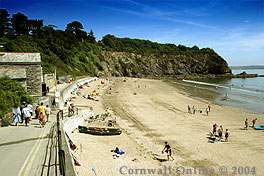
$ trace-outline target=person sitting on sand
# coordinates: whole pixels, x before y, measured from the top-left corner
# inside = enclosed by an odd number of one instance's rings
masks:
[[[225,142],[228,142],[228,138],[230,134],[229,133],[228,129],[226,129],[225,136]]]
[[[115,149],[116,150],[111,150],[111,152],[114,152],[113,157],[113,159],[115,159],[124,154],[126,153],[121,149],[120,150],[117,146]]]
[[[248,119],[246,117],[245,124],[245,130],[249,129],[248,128]]]
[[[99,94],[94,90],[93,91],[91,94],[91,96],[95,97],[96,96]]]
[[[164,153],[164,150],[167,154],[167,158],[168,162],[170,157],[171,157],[173,161],[174,159],[172,156],[172,151],[170,146],[167,141],[166,143],[165,141],[165,146],[163,150],[162,149],[162,153]]]
[[[256,118],[252,120],[252,128],[256,127],[255,126],[255,124],[257,120],[257,118]]]

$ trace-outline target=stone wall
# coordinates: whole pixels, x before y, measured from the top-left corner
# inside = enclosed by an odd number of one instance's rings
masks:
[[[10,73],[6,74],[0,74],[1,75],[10,77],[10,78],[18,81],[22,86],[26,87],[29,94],[33,96],[37,96],[37,97],[41,96],[42,92],[41,71],[41,65],[35,64],[36,65],[31,64],[33,65],[0,65],[0,71],[6,72],[7,68],[9,70],[15,70]],[[20,71],[18,70],[25,70],[25,75]]]
[[[23,82],[22,84],[26,85],[27,90],[30,95],[38,97],[42,96],[42,77],[41,58],[40,53],[16,53],[0,52],[0,76],[6,76],[10,77],[10,78],[18,81]]]
[[[27,81],[27,90],[31,95],[36,96],[41,96],[42,92],[42,84],[41,79],[42,79],[41,65],[21,65],[21,67],[26,67],[26,72],[27,78],[26,83]]]
[[[56,82],[55,78],[55,74],[44,74],[44,82],[45,82],[47,87],[49,87],[50,91],[54,86],[55,88],[55,82]]]

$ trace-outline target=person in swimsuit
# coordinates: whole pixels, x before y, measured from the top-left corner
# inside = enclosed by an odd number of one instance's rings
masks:
[[[173,161],[174,159],[172,156],[172,151],[170,146],[167,141],[166,143],[165,141],[165,146],[163,150],[162,149],[162,153],[164,153],[164,150],[167,154],[167,159],[169,162],[169,158],[172,158]]]

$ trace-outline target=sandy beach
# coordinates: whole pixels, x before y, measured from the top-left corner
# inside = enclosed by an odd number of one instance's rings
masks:
[[[212,104],[212,109],[208,116],[204,113],[205,109],[210,102],[188,96],[173,86],[160,80],[143,79],[135,78],[112,78],[108,79],[101,79],[92,83],[82,91],[82,94],[90,93],[95,89],[99,94],[98,101],[89,100],[77,95],[72,101],[78,107],[82,109],[93,107],[94,114],[98,114],[105,113],[107,108],[110,113],[116,120],[119,126],[122,130],[122,134],[117,136],[96,136],[80,133],[76,130],[72,135],[72,139],[78,148],[74,154],[81,163],[82,166],[76,166],[77,173],[81,176],[89,176],[94,175],[107,176],[130,175],[231,175],[264,175],[264,149],[263,144],[264,136],[264,132],[255,130],[249,127],[247,131],[243,129],[245,119],[248,118],[250,127],[253,118],[260,117],[260,114],[247,112],[241,109],[222,106]],[[230,134],[228,142],[209,143],[207,137],[212,128],[215,123],[223,126],[224,130],[229,128]],[[165,161],[166,155],[161,153],[166,140],[172,148],[174,161]],[[113,160],[111,149],[118,147],[125,151],[125,154]],[[193,106],[203,111],[203,113],[189,114],[187,111],[187,105]],[[209,173],[195,173],[195,168],[202,168]],[[264,124],[264,117],[258,119],[256,124]],[[150,174],[148,169],[156,169],[154,173]],[[105,84],[100,84],[102,80]]]

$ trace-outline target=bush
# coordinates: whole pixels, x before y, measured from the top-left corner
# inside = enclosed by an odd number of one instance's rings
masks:
[[[10,121],[10,114],[8,117],[7,115],[11,110],[12,108],[16,106],[20,106],[23,101],[27,102],[28,103],[32,103],[32,99],[26,91],[24,87],[23,87],[17,82],[6,77],[2,77],[4,78],[0,78],[0,112],[1,126],[6,126]]]

